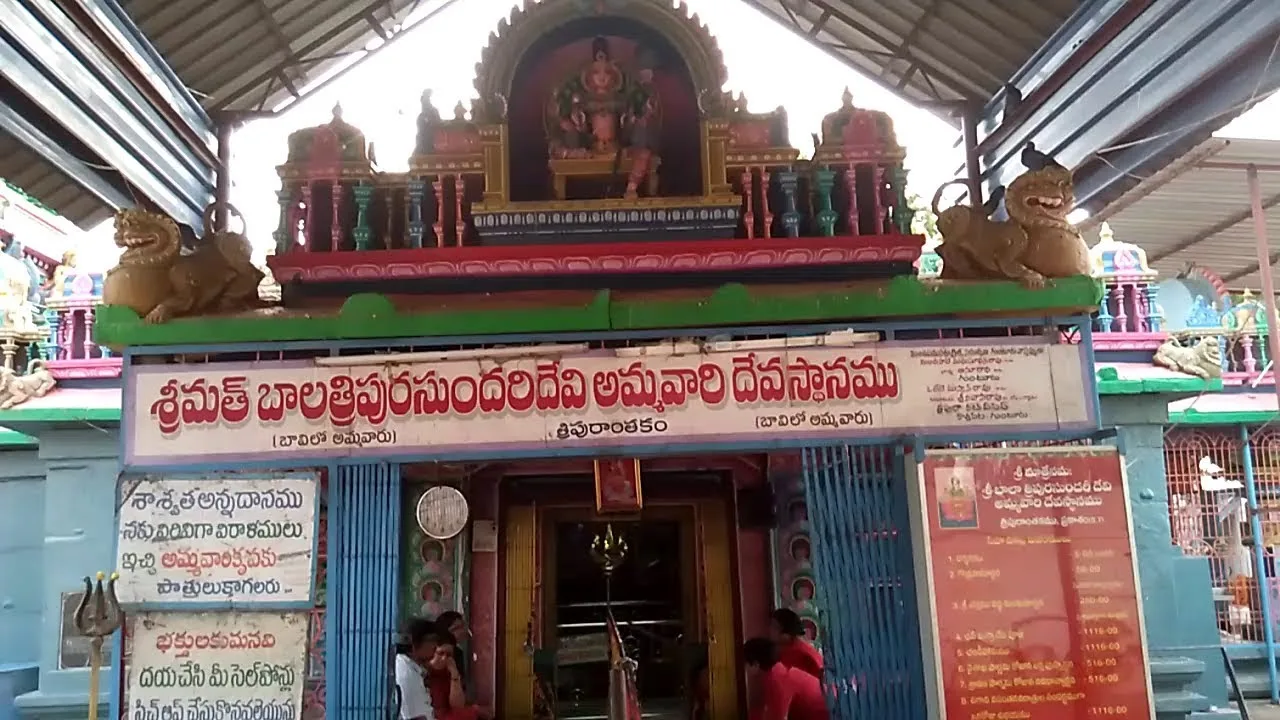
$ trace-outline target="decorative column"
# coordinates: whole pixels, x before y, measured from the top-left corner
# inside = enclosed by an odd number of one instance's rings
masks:
[[[893,201],[892,223],[896,232],[903,235],[911,234],[911,227],[915,213],[909,206],[906,193],[906,182],[907,172],[899,163],[890,167],[890,190]]]
[[[442,176],[437,175],[432,183],[435,200],[435,215],[434,222],[432,226],[437,248],[443,247],[444,241],[443,231],[444,211],[444,202]]]
[[[1146,298],[1147,320],[1147,325],[1150,332],[1161,332],[1163,320],[1162,314],[1158,304],[1158,288],[1156,284],[1148,281],[1142,289]]]
[[[1122,283],[1115,286],[1114,293],[1117,311],[1115,317],[1115,324],[1118,332],[1129,332],[1128,317],[1125,306],[1127,301],[1126,288]]]
[[[353,233],[356,251],[367,251],[372,249],[372,232],[368,222],[368,209],[374,189],[371,185],[362,181],[353,188],[353,193],[356,204],[357,212],[356,224]]]
[[[48,329],[48,341],[45,345],[43,355],[46,362],[60,360],[60,330],[61,314],[56,310],[46,307],[44,315]]]
[[[782,214],[782,223],[785,235],[792,238],[798,237],[801,219],[800,214],[797,210],[796,194],[798,187],[798,174],[791,169],[777,173],[778,181],[784,197],[784,210]]]
[[[83,359],[87,360],[92,358],[95,345],[93,336],[94,318],[94,310],[92,306],[84,307],[82,316],[83,328]]]
[[[313,197],[311,182],[308,179],[302,186],[303,218],[303,236],[307,251],[314,251],[314,239],[312,236],[312,231],[314,227],[315,209],[312,201]]]
[[[1258,363],[1253,351],[1254,338],[1249,336],[1244,336],[1240,338],[1240,342],[1242,349],[1242,364],[1245,372],[1251,374],[1257,369]],[[1232,359],[1229,353],[1223,355],[1224,361],[1227,370],[1235,369],[1231,367]]]
[[[331,251],[336,252],[342,249],[342,243],[344,236],[341,220],[341,204],[344,192],[344,188],[340,180],[335,179],[332,184],[332,202]]]
[[[386,218],[384,238],[384,249],[391,249],[395,246],[394,239],[394,220],[396,216],[395,207],[396,188],[389,186],[385,188],[385,196]]]
[[[1103,296],[1100,304],[1098,318],[1098,331],[1104,333],[1112,331],[1113,323],[1114,319],[1110,311],[1110,302],[1112,295],[1112,287],[1109,285],[1104,285]]]
[[[408,202],[408,220],[407,227],[410,247],[416,249],[421,248],[425,229],[425,225],[423,221],[422,205],[425,194],[425,184],[419,177],[409,180],[407,192]]]
[[[282,188],[276,193],[279,207],[279,216],[278,225],[273,234],[277,254],[284,254],[292,250],[295,238],[296,227],[291,227],[294,216],[293,209],[293,190],[283,183]]]
[[[822,236],[829,237],[834,236],[834,230],[837,219],[837,214],[833,208],[831,194],[833,189],[836,174],[834,170],[825,167],[814,170],[814,191],[816,195],[819,209],[816,215],[816,221]]]
[[[74,309],[68,312],[59,326],[60,337],[58,342],[62,359],[70,360],[74,358],[73,343],[74,345],[74,333],[77,320]]]
[[[852,235],[861,235],[860,218],[857,196],[857,164],[851,163],[848,168],[846,176],[847,191],[848,197],[848,221],[849,233]]]
[[[762,166],[760,169],[761,176],[760,187],[760,210],[763,221],[763,237],[767,239],[771,237],[771,227],[774,216],[770,209],[768,195],[770,187],[770,173],[767,166]]]
[[[742,192],[744,200],[744,204],[743,219],[746,232],[746,237],[750,239],[754,238],[753,190],[753,180],[751,168],[747,167],[743,171],[741,176]]]
[[[454,177],[455,203],[455,222],[456,244],[459,248],[464,245],[465,224],[465,220],[463,212],[463,205],[465,197],[465,185],[463,176],[460,174]]]
[[[874,219],[871,234],[878,235],[883,234],[885,230],[884,206],[882,202],[882,194],[884,191],[884,169],[879,163],[872,165],[872,174],[873,184],[875,191],[872,195],[873,205],[873,217]]]

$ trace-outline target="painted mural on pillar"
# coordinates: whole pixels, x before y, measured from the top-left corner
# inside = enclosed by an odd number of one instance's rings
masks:
[[[407,483],[404,494],[402,519],[401,618],[422,617],[432,620],[448,610],[463,611],[466,594],[464,568],[468,534],[465,530],[457,536],[444,540],[434,539],[425,534],[415,518],[419,497],[435,482],[419,481],[412,484]]]
[[[314,605],[310,612],[307,645],[306,681],[302,701],[302,720],[322,720],[325,716],[326,625],[328,578],[328,494],[329,482],[328,473],[321,473],[318,490],[320,498],[317,522],[317,540],[316,547]]]
[[[808,639],[820,648],[822,643],[821,615],[817,602],[816,585],[812,561],[812,544],[800,456],[796,453],[771,453],[768,459],[768,476],[774,492],[777,511],[777,525],[772,537],[774,561],[775,607],[792,609],[800,616]]]

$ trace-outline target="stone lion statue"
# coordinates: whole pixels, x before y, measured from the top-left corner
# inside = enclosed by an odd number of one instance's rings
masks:
[[[104,277],[103,304],[129,307],[148,323],[162,323],[176,317],[243,311],[260,306],[258,287],[265,275],[252,264],[252,248],[245,234],[211,230],[211,214],[215,207],[211,205],[205,212],[206,233],[192,253],[181,253],[181,235],[178,225],[168,216],[137,208],[123,209],[116,214],[115,243],[125,249],[117,265]]]
[[[938,207],[944,188],[962,181],[946,182],[935,194],[932,205],[943,242],[936,250],[943,260],[941,279],[972,280],[1015,280],[1029,287],[1042,287],[1046,279],[1091,274],[1088,247],[1074,226],[1065,219],[1073,207],[1074,197],[1071,172],[1050,159],[1046,159],[1014,180],[1003,192],[998,191],[985,206],[956,205],[940,212]],[[1009,220],[992,220],[990,216],[998,205],[1002,195]]]

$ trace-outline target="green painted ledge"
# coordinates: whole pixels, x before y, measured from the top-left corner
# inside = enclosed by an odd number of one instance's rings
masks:
[[[1169,412],[1169,423],[1175,425],[1264,425],[1274,422],[1280,417],[1280,413],[1264,410],[1215,412],[1202,412],[1191,408],[1183,411]]]
[[[7,428],[0,427],[0,448],[16,448],[33,447],[38,445],[38,439]]]
[[[26,408],[18,407],[0,412],[0,422],[17,425],[24,424],[55,424],[89,422],[114,423],[120,422],[123,410],[119,407],[81,408],[70,407],[34,408]]]
[[[1196,394],[1204,392],[1220,392],[1224,388],[1221,378],[1206,380],[1190,376],[1174,378],[1121,379],[1116,368],[1108,367],[1097,370],[1096,376],[1099,395],[1126,395],[1150,393],[1187,394]]]
[[[1008,315],[1039,316],[1051,313],[1088,311],[1099,306],[1103,284],[1089,277],[1079,276],[1054,281],[1041,290],[1029,290],[1011,282],[924,283],[915,277],[900,277],[881,283],[839,289],[794,287],[759,289],[736,284],[725,285],[699,296],[647,298],[615,297],[608,290],[599,291],[590,302],[579,306],[512,307],[401,312],[382,294],[352,295],[337,313],[309,315],[268,314],[181,319],[158,325],[146,325],[128,308],[105,306],[96,309],[95,340],[110,347],[181,345],[417,337],[466,336],[774,324],[892,318],[968,315]]]

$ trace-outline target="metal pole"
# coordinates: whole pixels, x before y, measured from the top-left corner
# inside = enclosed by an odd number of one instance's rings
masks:
[[[1241,425],[1240,430],[1242,444],[1244,481],[1249,511],[1248,518],[1253,539],[1254,572],[1259,596],[1260,609],[1263,615],[1262,629],[1267,659],[1269,685],[1272,704],[1280,704],[1280,684],[1278,680],[1277,661],[1275,653],[1275,635],[1270,594],[1267,580],[1265,552],[1262,544],[1263,540],[1251,446],[1249,427]],[[1241,697],[1237,700],[1242,707],[1245,703],[1245,698]]]
[[[982,177],[978,144],[977,127],[981,119],[981,111],[973,108],[966,108],[961,114],[967,178],[971,207],[981,207],[983,203]]]
[[[1276,301],[1266,224],[1265,211],[1263,207],[1257,165],[1250,164],[1246,171],[1249,190],[1259,269],[1267,316],[1266,329],[1271,359],[1280,358],[1280,329],[1277,322]],[[1248,429],[1242,428],[1244,440],[1246,482],[1254,543],[1259,572],[1257,583],[1264,616],[1264,635],[1268,660],[1268,671],[1272,704],[1280,704],[1280,681],[1277,676],[1277,664],[1268,585],[1262,547],[1261,525],[1255,487]],[[1280,383],[1272,382],[1277,399],[1277,409],[1280,410]],[[1273,378],[1277,372],[1273,365]]]
[[[1265,210],[1263,206],[1257,165],[1250,164],[1247,168],[1247,175],[1259,273],[1260,273],[1264,305],[1267,315],[1266,329],[1270,359],[1273,362],[1280,357],[1280,328],[1276,328],[1277,311],[1275,291],[1266,223]],[[1277,409],[1280,410],[1280,383],[1273,383],[1277,401]],[[1273,378],[1277,372],[1273,363]],[[1276,702],[1280,703],[1280,697],[1276,697]]]
[[[231,117],[224,117],[218,125],[217,130],[217,149],[218,165],[216,176],[215,201],[216,205],[214,227],[209,229],[219,231],[228,229],[229,215],[228,211],[230,199],[231,181],[230,172],[232,151],[231,146],[231,136],[236,125],[236,120]]]

